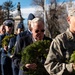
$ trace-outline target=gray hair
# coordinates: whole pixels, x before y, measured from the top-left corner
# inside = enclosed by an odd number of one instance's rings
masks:
[[[70,16],[75,16],[75,4],[73,2],[71,5],[69,4],[66,5],[67,10],[67,14]]]
[[[34,18],[31,22],[31,27],[32,29],[34,27],[34,23],[42,22],[44,25],[44,20],[41,18]]]

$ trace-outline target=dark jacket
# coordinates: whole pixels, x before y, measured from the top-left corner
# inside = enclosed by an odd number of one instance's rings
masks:
[[[5,36],[5,34],[1,34],[3,35],[0,35],[0,49],[2,46],[2,41]]]
[[[27,46],[31,44],[32,42],[33,44],[33,42],[32,38],[28,35],[26,36],[25,36],[21,38],[20,39],[19,41],[18,39],[15,50],[15,55],[14,53],[15,56],[21,53],[22,49]],[[48,40],[52,41],[52,39],[48,37],[44,36],[43,40]]]
[[[21,60],[21,53],[24,47],[28,46],[29,45],[34,42],[33,41],[32,38],[28,35],[21,38],[20,38],[20,40],[17,42],[16,49],[15,49],[14,60],[13,61],[15,61],[15,60],[18,61],[20,63]],[[44,36],[43,40],[49,40],[52,41],[52,39],[45,36]],[[25,67],[24,70],[28,70]],[[17,64],[17,63],[16,64]],[[22,64],[21,64],[22,65]],[[17,66],[18,66],[18,65]]]
[[[15,64],[15,66],[19,67],[19,64],[17,63],[20,63],[21,57],[21,53],[23,48],[27,46],[33,42],[31,38],[31,36],[30,38],[27,34],[26,36],[20,38],[17,42],[16,47],[14,53],[14,55],[12,59]]]
[[[7,53],[4,49],[2,49],[1,54],[1,65],[2,75],[12,75],[12,70],[11,63],[11,59],[8,55],[8,51]]]

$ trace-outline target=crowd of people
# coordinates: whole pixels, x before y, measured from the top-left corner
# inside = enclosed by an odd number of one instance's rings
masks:
[[[34,63],[29,63],[25,64],[21,63],[21,59],[22,55],[20,53],[22,52],[23,48],[24,48],[29,45],[35,42],[35,41],[42,40],[48,40],[52,41],[52,39],[48,37],[46,37],[44,33],[45,29],[44,24],[44,20],[41,18],[39,18],[35,17],[31,12],[28,17],[28,30],[25,30],[24,27],[23,22],[20,22],[18,25],[16,30],[16,34],[13,33],[14,23],[14,21],[12,20],[5,20],[3,23],[3,25],[1,25],[0,30],[0,53],[1,51],[0,55],[1,59],[0,57],[1,62],[0,64],[1,68],[0,68],[1,70],[0,71],[1,75],[26,75],[25,72],[26,71],[31,70],[29,69],[34,70],[36,68],[37,70],[37,64],[33,62]],[[2,41],[6,36],[10,36],[13,35],[13,38],[12,36],[8,42],[7,40],[8,44],[4,43],[1,43],[4,41]],[[14,49],[14,53],[12,55],[12,48],[15,47]],[[23,70],[19,68],[22,67],[23,67]],[[43,75],[43,73],[41,74]]]
[[[38,65],[35,62],[31,63],[27,63],[25,64],[21,62],[22,54],[21,54],[24,48],[33,43],[40,40],[50,40],[51,42],[48,54],[46,59],[47,60],[41,59],[45,61],[43,62],[42,63],[46,71],[46,73],[40,73],[40,75],[75,75],[75,63],[71,62],[69,62],[70,60],[70,58],[72,54],[75,49],[75,9],[71,8],[73,9],[70,9],[70,11],[68,11],[67,21],[69,25],[69,28],[64,32],[58,35],[53,39],[46,36],[45,37],[44,30],[45,32],[44,20],[41,18],[36,17],[31,13],[29,14],[28,19],[28,30],[25,31],[24,27],[23,22],[20,22],[17,27],[16,32],[16,34],[13,33],[14,27],[14,21],[12,20],[5,20],[1,26],[0,27],[0,75],[28,75],[27,72],[27,71],[32,70],[32,71],[37,69]],[[14,36],[10,38],[8,42],[9,43],[1,43],[4,41],[2,41],[6,36],[10,36],[12,35]],[[12,49],[14,46],[14,52],[12,55]]]

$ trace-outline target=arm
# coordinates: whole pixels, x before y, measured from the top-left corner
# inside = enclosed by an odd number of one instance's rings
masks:
[[[72,64],[73,63],[67,63],[65,62],[66,60],[65,56],[63,55],[62,50],[64,50],[64,48],[62,42],[59,40],[56,39],[52,41],[49,52],[47,58],[45,62],[45,67],[49,74],[54,75],[68,75],[73,71]],[[66,53],[66,52],[65,51],[65,53]]]

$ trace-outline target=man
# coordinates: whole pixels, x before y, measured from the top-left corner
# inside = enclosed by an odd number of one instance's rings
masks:
[[[0,35],[5,34],[6,30],[5,31],[5,27],[6,26],[2,25],[0,27]]]
[[[18,34],[22,32],[24,32],[24,26],[22,22],[20,22],[17,27],[16,31],[18,31],[16,33]]]
[[[21,34],[20,32],[17,36],[17,40],[19,40],[19,39],[27,34],[28,35],[31,37],[32,33],[31,35],[31,20],[35,18],[35,17],[31,12],[28,16],[27,25],[28,23],[28,29],[26,30],[24,30],[24,26],[22,22],[19,23],[17,28],[19,32],[20,30]]]
[[[24,26],[22,22],[21,21],[18,25],[17,30],[16,42],[17,44],[17,42],[20,38],[25,36],[28,35],[28,37],[31,37],[31,30],[30,32],[29,27],[28,28],[28,30],[24,30]],[[13,66],[13,75],[18,75],[19,69],[17,64],[16,66],[16,63],[18,59],[16,57],[15,61],[13,58],[12,66],[13,64],[12,68]],[[28,26],[30,25],[31,20],[36,17],[31,13],[30,13],[28,17]],[[12,45],[12,40],[11,43]]]
[[[16,32],[17,33],[16,42],[18,40],[25,35],[26,32],[24,32],[24,28],[25,30],[23,22],[20,22],[17,27]]]
[[[4,25],[1,25],[0,28],[0,49],[2,46],[2,40],[5,36],[5,34],[6,30]]]
[[[6,30],[4,25],[1,25],[0,28],[0,75],[1,75],[1,52],[2,50],[1,51],[2,47],[2,41],[5,36],[5,34]]]
[[[44,23],[43,19],[39,18],[34,18],[31,22],[31,27],[32,37],[28,36],[28,35],[24,37],[21,38],[17,43],[15,51],[14,58],[18,59],[18,63],[20,63],[21,57],[20,53],[21,53],[23,48],[27,46],[36,41],[41,40],[48,40],[52,41],[52,39],[45,36],[44,33],[45,29],[44,28]],[[26,70],[28,69],[35,69],[37,66],[37,64],[33,63],[32,64],[28,63],[29,64],[24,65],[24,70],[28,71]],[[21,69],[19,75],[23,75],[23,69],[21,72]],[[18,65],[17,65],[18,67],[20,66]],[[15,59],[14,60],[15,62]]]
[[[28,27],[27,34],[31,36],[31,32],[32,34],[31,29],[31,19],[32,21],[35,17],[31,12],[28,16],[28,21],[27,19],[28,23],[27,21]]]
[[[12,72],[12,67],[11,63],[12,63],[11,59],[8,53],[8,44],[7,46],[5,42],[2,46],[2,47],[1,51],[2,49],[1,54],[1,68],[2,74],[0,75],[13,75]]]
[[[70,63],[70,61],[69,63],[71,55],[75,49],[75,8],[70,8],[72,9],[68,10],[68,15],[67,20],[69,25],[69,29],[68,27],[67,31],[64,32],[57,36],[52,42],[50,46],[50,48],[47,58],[45,62],[45,65],[44,65],[47,71],[50,75],[75,75],[75,72],[72,72],[75,70],[75,66],[74,63]]]
[[[4,26],[5,24],[6,34],[7,35],[9,35],[13,33],[14,21],[10,20],[5,20],[3,23]]]
[[[13,35],[15,36],[11,38],[9,43],[10,45],[8,45],[8,49],[9,49],[15,44],[16,40],[16,35],[14,34],[13,33],[14,28],[13,30],[14,25],[14,21],[11,19],[7,20],[6,19],[3,23],[3,24],[5,27],[6,31],[5,36],[8,36]],[[12,38],[12,43],[10,44],[11,40]]]

